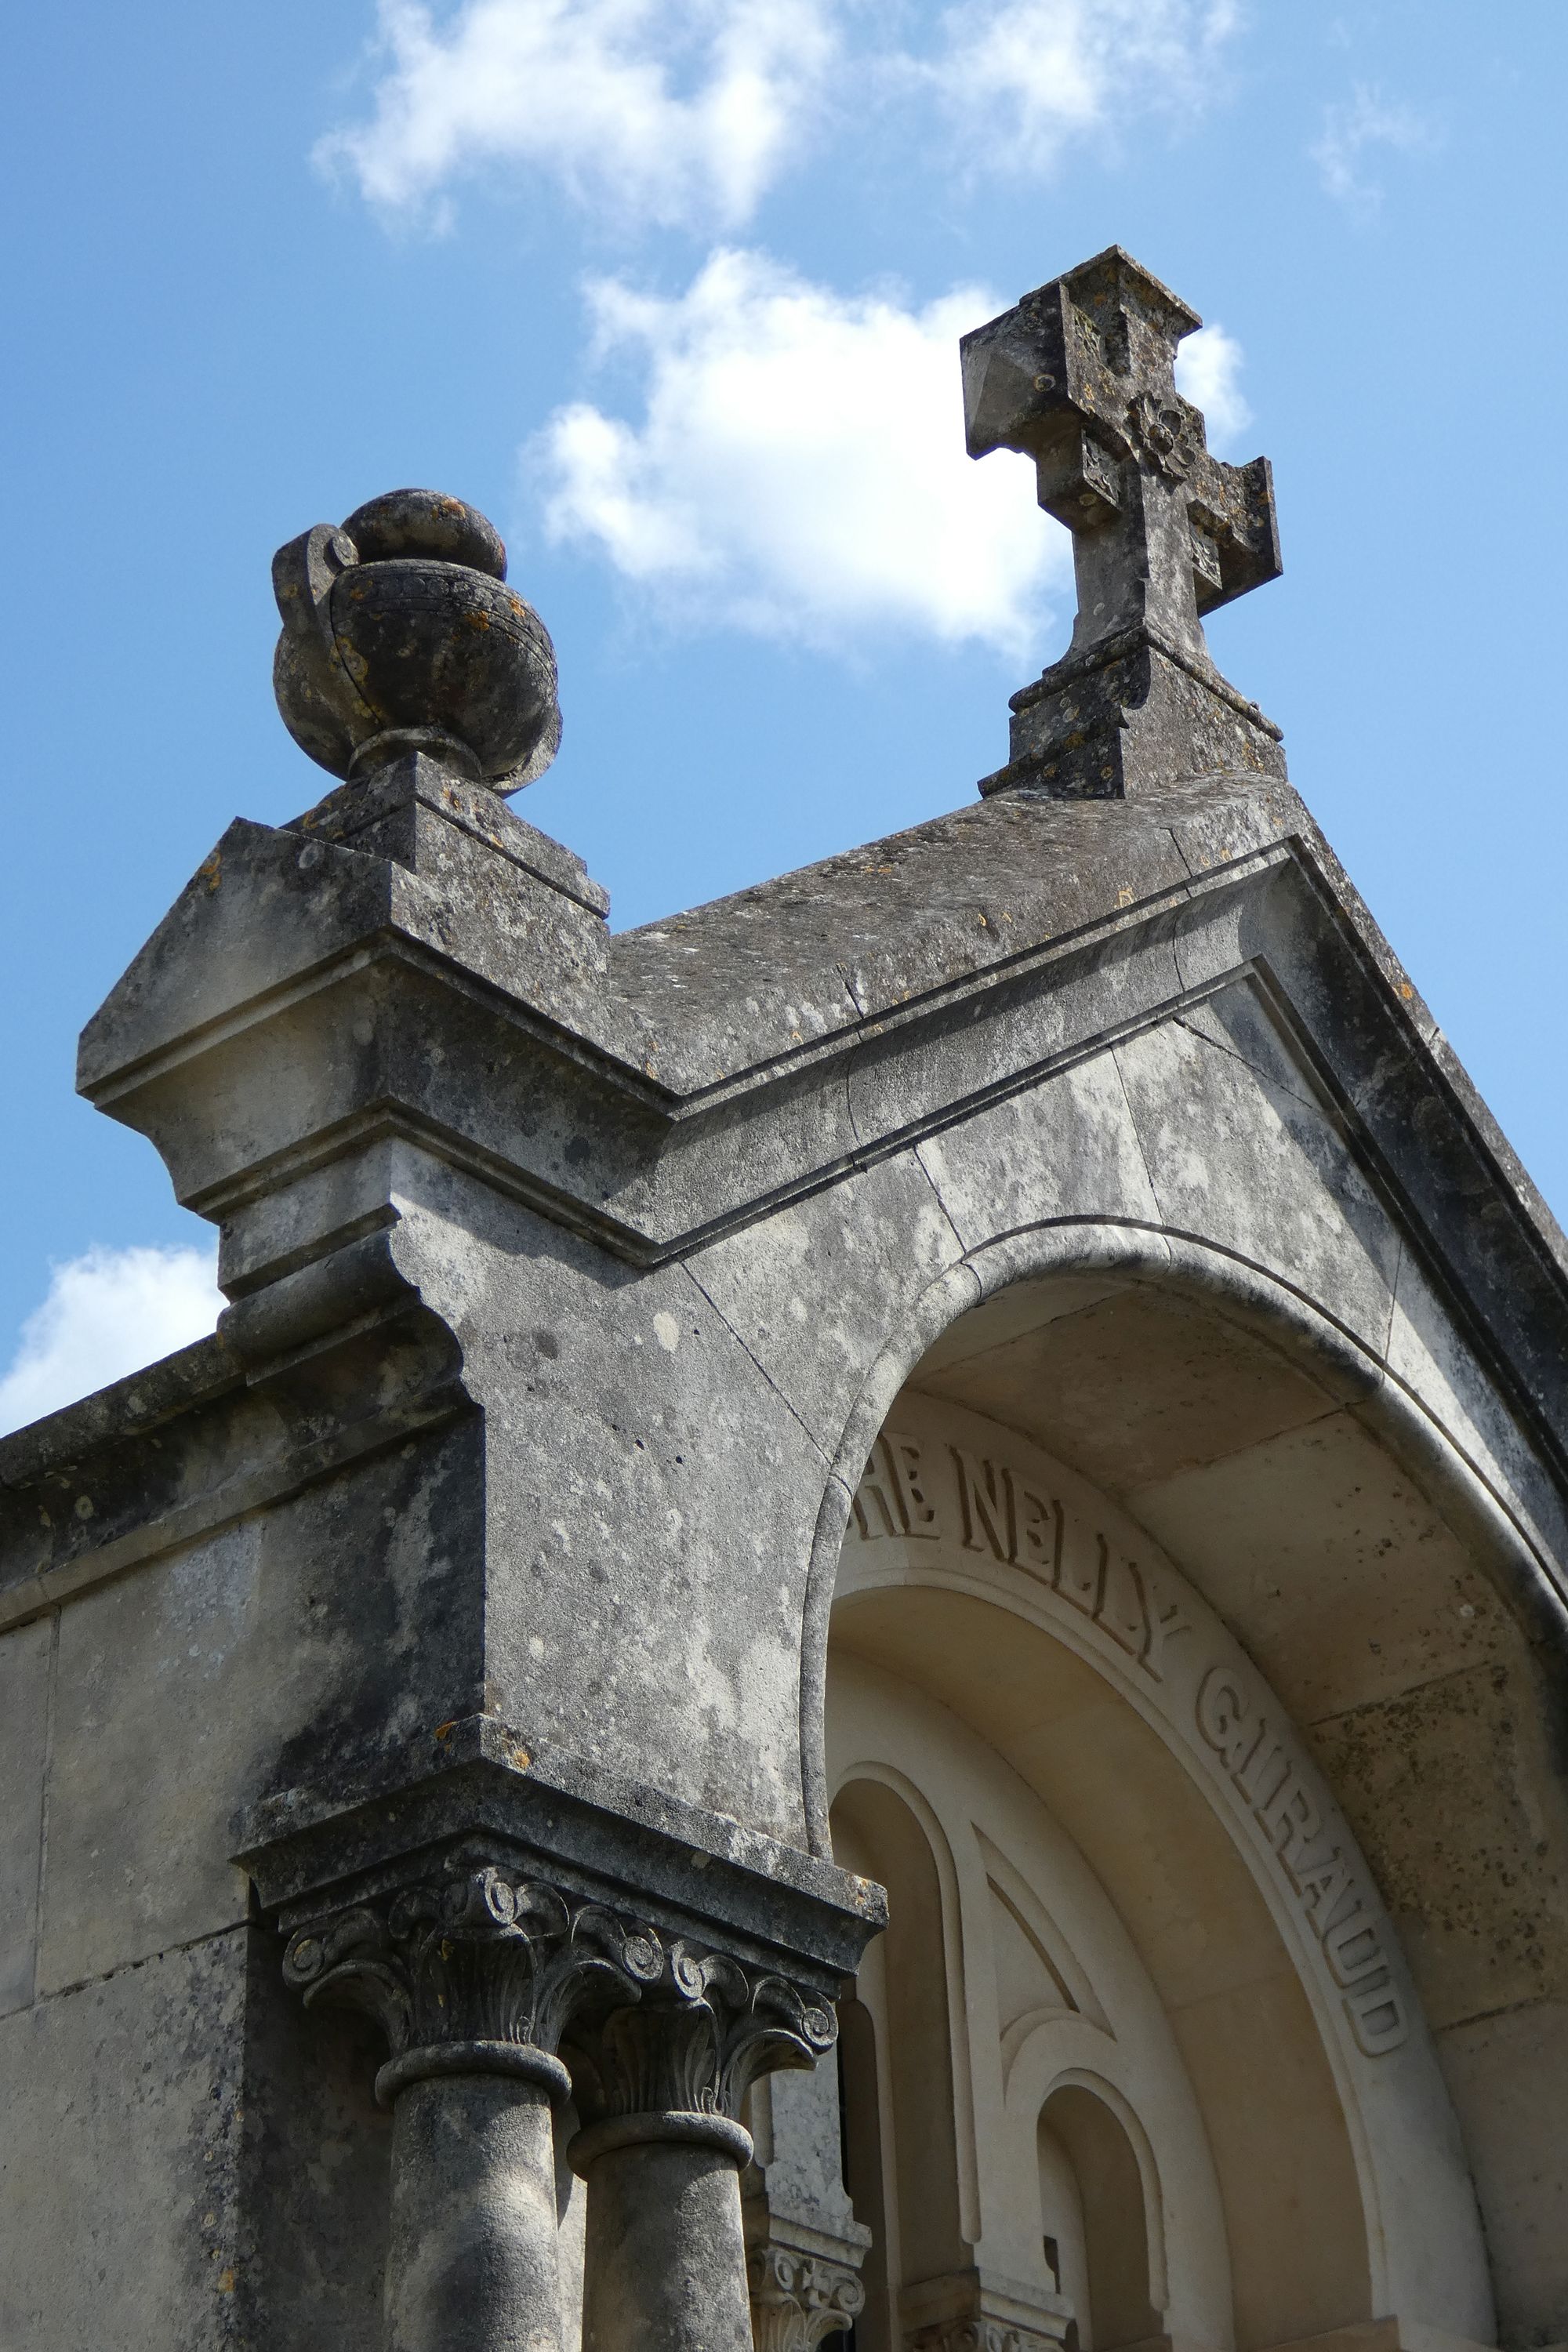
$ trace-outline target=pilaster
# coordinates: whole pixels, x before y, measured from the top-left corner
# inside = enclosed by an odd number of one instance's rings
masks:
[[[812,2352],[828,2337],[852,2327],[865,2304],[861,2268],[871,2243],[871,2231],[857,2220],[842,2176],[842,2125],[836,2068],[823,2064],[811,2073],[775,2074],[754,2086],[748,2115],[755,2140],[755,2160],[742,2178],[742,2209],[755,2352]]]

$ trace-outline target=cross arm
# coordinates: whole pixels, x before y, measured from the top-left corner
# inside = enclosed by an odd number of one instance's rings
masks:
[[[1193,566],[1199,613],[1204,614],[1279,575],[1282,569],[1271,464],[1262,456],[1238,467],[1216,459],[1205,450],[1195,460],[1187,486],[1193,543]]]
[[[1116,472],[1122,460],[1141,458],[1140,421],[1143,411],[1173,420],[1184,446],[1203,448],[1202,415],[1174,392],[1171,368],[1179,341],[1202,324],[1198,315],[1121,250],[1113,247],[1079,268],[1027,294],[1011,310],[961,340],[967,444],[972,457],[1005,446],[1036,457],[1041,504],[1074,529],[1092,528],[1121,508]]]
[[[976,458],[1005,446],[1030,456],[1036,460],[1040,504],[1070,528],[1081,529],[1115,515],[1121,504],[1118,472],[1128,444],[1117,425],[1105,367],[1089,350],[1064,280],[1057,280],[1025,297],[1014,309],[961,339],[968,455]]]

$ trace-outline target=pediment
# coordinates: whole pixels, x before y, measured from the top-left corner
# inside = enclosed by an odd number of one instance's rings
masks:
[[[1545,1455],[1568,1469],[1568,1248],[1290,788],[1228,781],[1128,802],[1062,803],[1012,793],[668,922],[613,939],[592,910],[479,833],[424,811],[410,862],[287,828],[233,827],[85,1035],[82,1080],[100,1106],[149,1133],[172,1163],[182,1199],[216,1219],[255,1193],[258,1171],[309,1170],[360,1128],[463,1170],[637,1265],[658,1265],[827,1195],[852,1247],[881,1247],[889,1188],[932,1192],[962,1248],[1044,1215],[1114,1215],[1217,1240],[1313,1300],[1359,1349],[1398,1339],[1393,1289],[1426,1290],[1466,1327],[1468,1351]],[[222,1119],[192,1116],[197,1102],[232,1106]]]

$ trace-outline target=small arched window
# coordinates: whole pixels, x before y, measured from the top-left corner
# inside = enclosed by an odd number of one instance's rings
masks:
[[[1110,2105],[1085,2084],[1068,2082],[1054,2090],[1042,2108],[1037,2132],[1041,2209],[1047,2259],[1076,2315],[1080,2352],[1119,2352],[1161,2336],[1163,2323],[1151,2302],[1148,2226],[1141,2168],[1127,2127]]]

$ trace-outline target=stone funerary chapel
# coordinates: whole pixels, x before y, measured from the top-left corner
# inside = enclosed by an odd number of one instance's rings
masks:
[[[1215,669],[1201,616],[1279,571],[1270,468],[1218,462],[1172,367],[1196,315],[1116,247],[963,339],[969,451],[1023,450],[1075,546],[1079,612],[1068,654],[1014,698],[1009,758],[955,814],[676,919],[617,936],[581,861],[508,808],[559,740],[553,654],[483,516],[433,492],[395,491],[279,551],[279,706],[333,786],[291,824],[233,823],[82,1034],[81,1092],[153,1142],[181,1201],[218,1228],[226,1307],[216,1335],[0,1443],[0,2352],[1400,2352],[1568,2345],[1568,1247],[1293,789],[1276,728]]]

